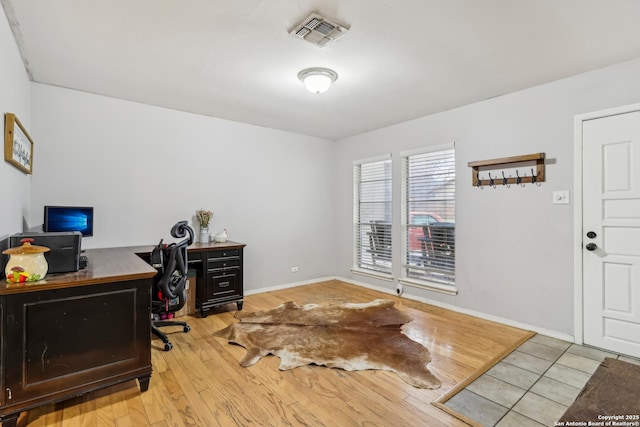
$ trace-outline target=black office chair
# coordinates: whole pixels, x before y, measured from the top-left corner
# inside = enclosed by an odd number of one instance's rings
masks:
[[[151,328],[153,333],[163,341],[165,351],[170,351],[173,347],[167,336],[158,328],[166,326],[182,326],[185,333],[190,331],[190,327],[185,321],[167,320],[169,313],[174,313],[183,308],[186,302],[187,262],[187,248],[194,240],[194,230],[187,225],[187,221],[180,221],[171,228],[171,235],[176,238],[188,237],[180,242],[167,245],[162,240],[152,251],[150,262],[152,266],[158,270],[158,274],[155,276],[152,300],[152,313]]]

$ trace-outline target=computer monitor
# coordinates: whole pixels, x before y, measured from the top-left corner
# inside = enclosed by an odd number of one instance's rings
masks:
[[[93,236],[93,226],[94,212],[93,207],[63,206],[44,206],[44,215],[43,232],[59,232],[78,231],[84,236]]]

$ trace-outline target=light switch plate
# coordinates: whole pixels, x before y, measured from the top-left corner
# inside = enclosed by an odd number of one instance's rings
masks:
[[[564,190],[562,191],[553,191],[553,204],[569,204],[569,190]]]

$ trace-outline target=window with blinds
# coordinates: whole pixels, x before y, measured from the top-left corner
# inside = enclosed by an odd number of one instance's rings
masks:
[[[403,198],[405,218],[404,219],[404,230],[406,246],[404,250],[404,276],[408,278],[451,285],[455,283],[455,152],[453,147],[440,148],[435,151],[427,151],[413,154],[403,157]]]
[[[354,268],[357,269],[390,274],[392,270],[392,166],[390,155],[384,158],[367,161],[357,162],[353,165],[354,201]]]

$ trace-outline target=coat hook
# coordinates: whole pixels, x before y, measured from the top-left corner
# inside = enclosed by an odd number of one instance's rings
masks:
[[[502,172],[502,177],[503,177],[502,181],[502,185],[507,185],[507,177],[506,179],[505,174],[503,170]]]
[[[492,178],[490,172],[489,175],[489,185],[493,187],[494,185],[494,178]]]
[[[482,183],[479,175],[479,171],[476,171],[476,183],[477,181],[476,185],[477,187],[481,187],[482,185]]]
[[[531,182],[534,183],[538,182],[537,181],[538,176],[533,172],[533,168],[531,168],[532,178]]]
[[[521,184],[522,180],[522,177],[519,176],[519,173],[517,169],[516,172],[516,182],[518,185]]]

